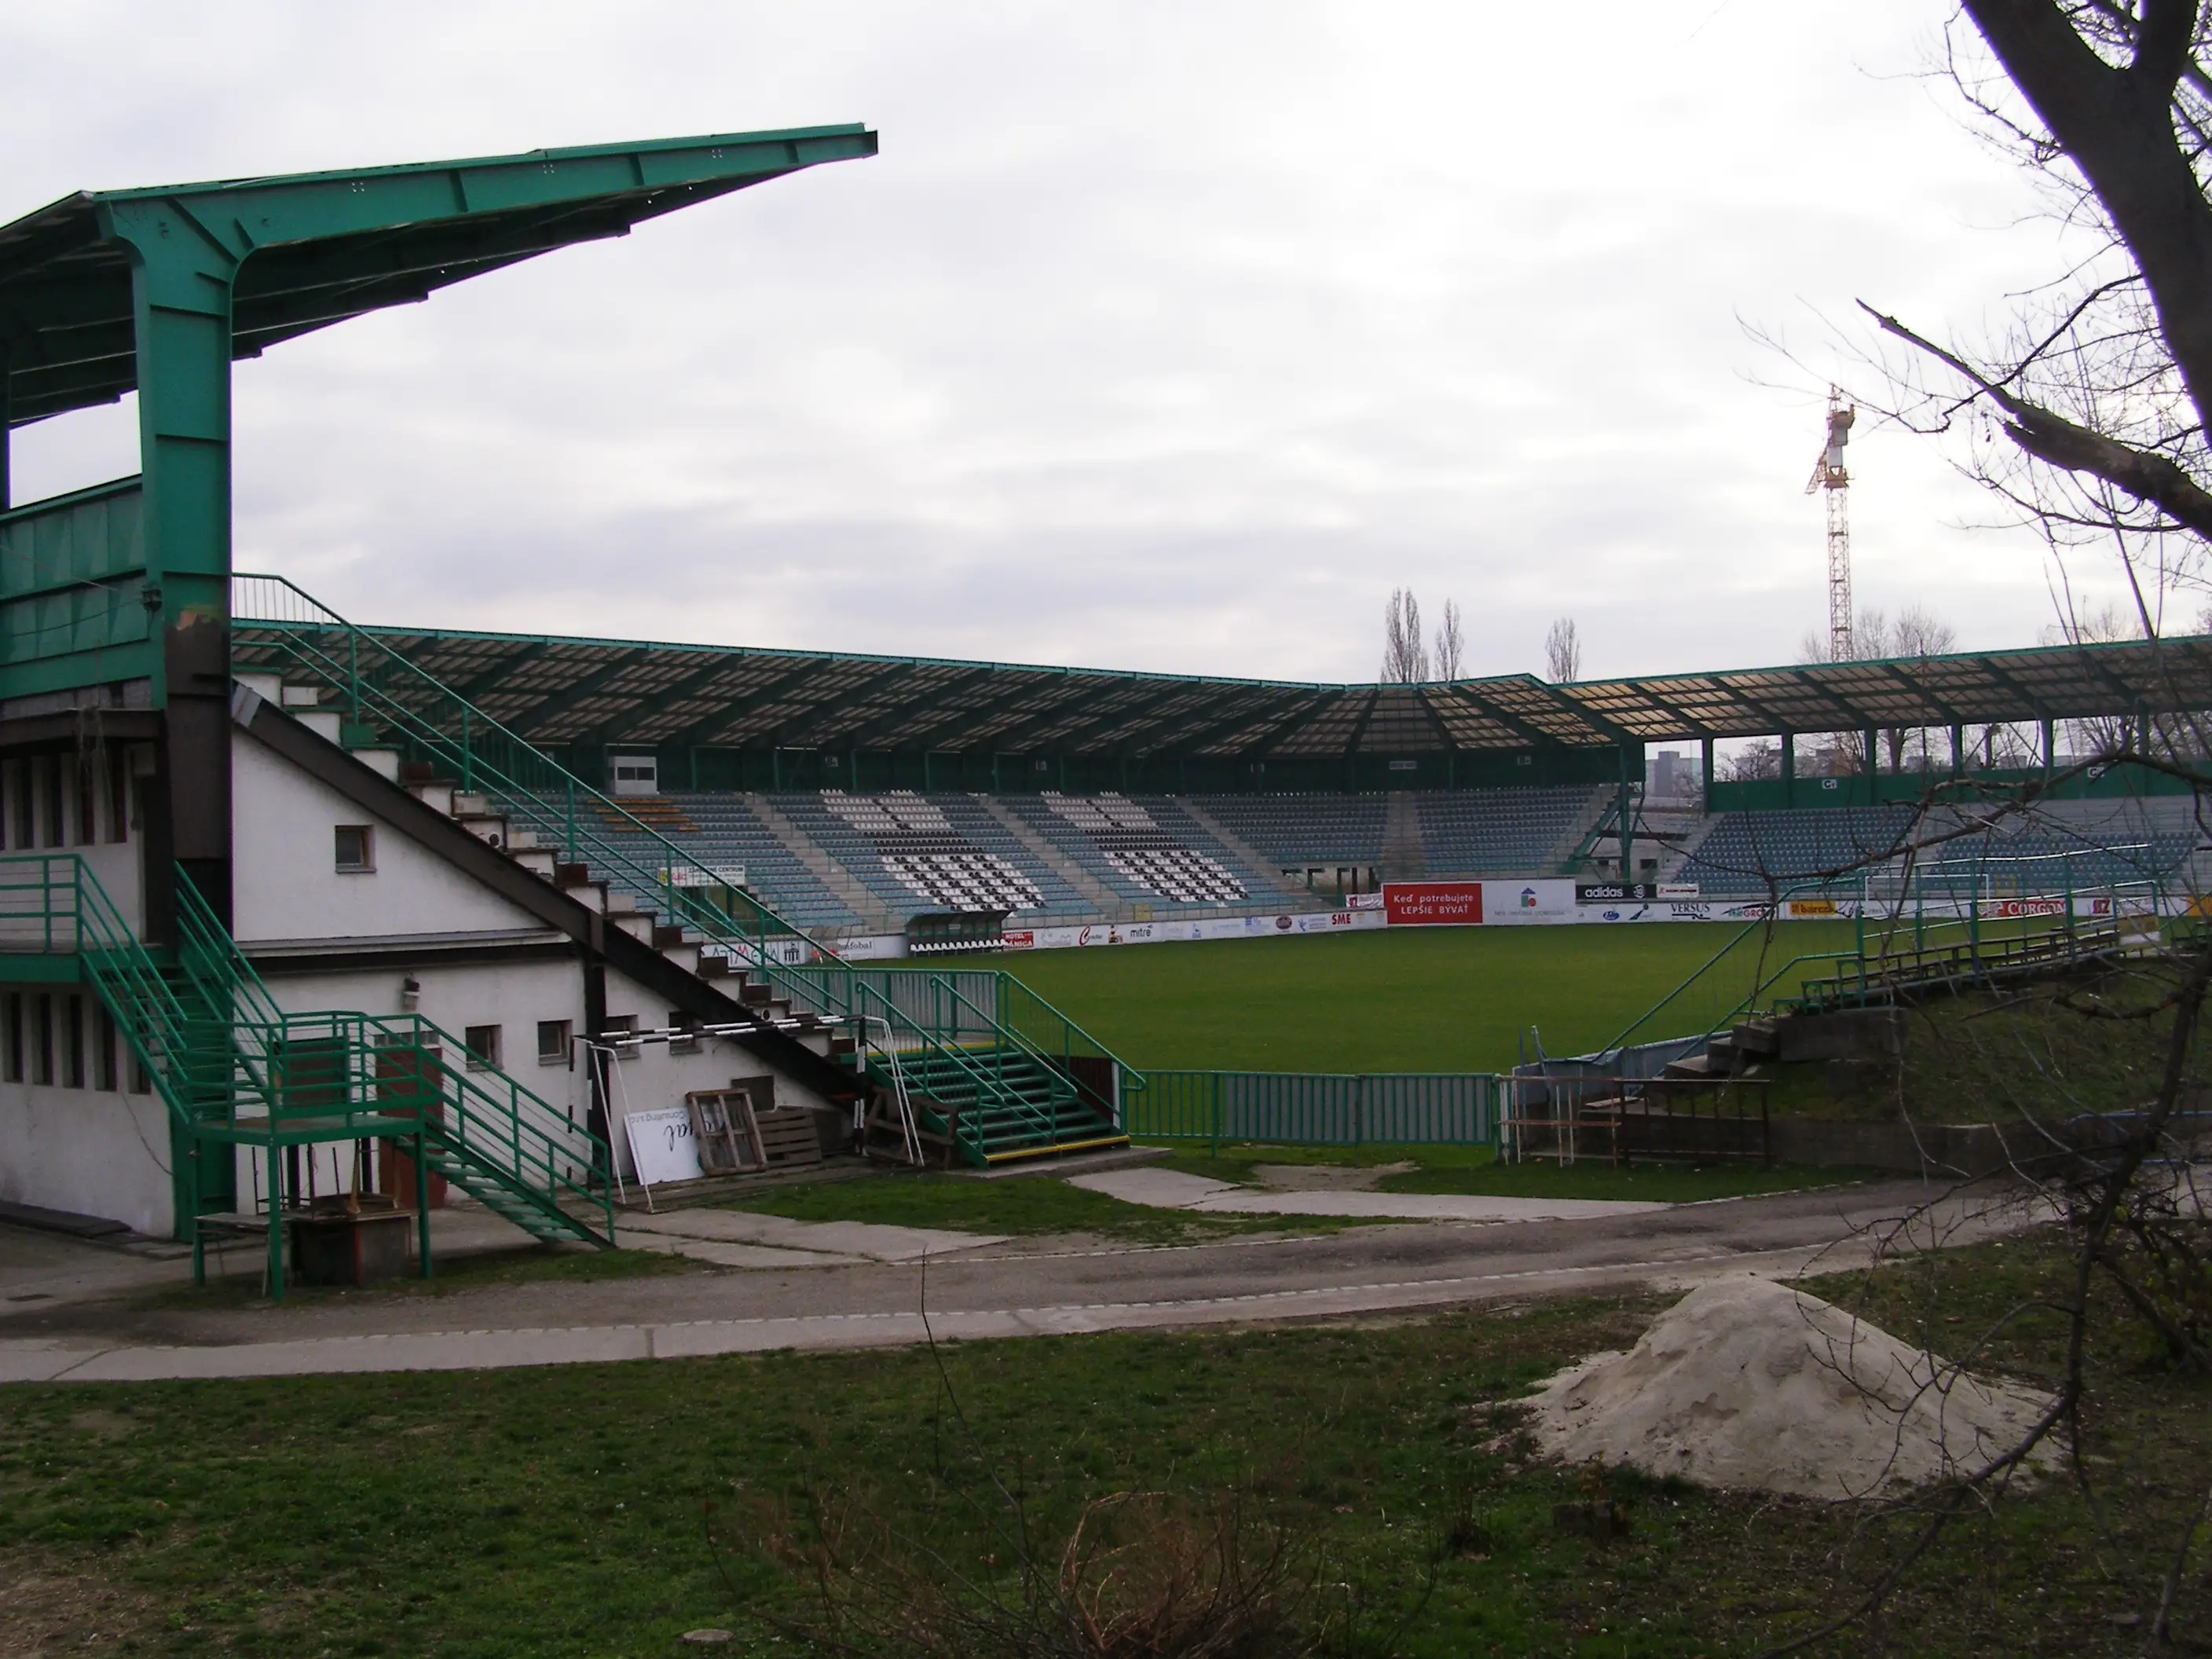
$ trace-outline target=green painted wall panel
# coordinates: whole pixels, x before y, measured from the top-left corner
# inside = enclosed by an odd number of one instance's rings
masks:
[[[36,592],[73,582],[143,570],[145,562],[143,497],[134,481],[21,508],[0,518],[0,599]]]
[[[143,495],[134,480],[15,511],[0,519],[0,696],[11,696],[141,676],[147,672],[151,620],[143,603],[145,549]],[[128,647],[128,660],[109,660],[110,654]]]

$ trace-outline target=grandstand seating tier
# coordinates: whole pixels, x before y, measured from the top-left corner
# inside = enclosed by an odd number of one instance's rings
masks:
[[[1174,797],[1045,794],[997,797],[1005,810],[1121,902],[1169,914],[1307,898],[1292,872],[1303,867],[1380,865],[1388,794]],[[827,792],[769,796],[767,800],[897,921],[927,911],[1004,909],[1022,924],[1095,919],[1098,908],[973,795]],[[2199,849],[2212,853],[2187,797],[2051,802],[1978,826],[1967,806],[1938,807],[1920,838],[1970,830],[1924,849],[1916,862],[1923,890],[2012,894],[2172,882]],[[1916,822],[1909,805],[1723,813],[1668,878],[1695,883],[1710,896],[1757,896],[1770,885],[1804,886],[1832,871],[1894,877],[1898,850]],[[1579,787],[1409,792],[1429,875],[1543,874],[1592,802],[1591,790]],[[672,791],[649,810],[653,829],[705,866],[742,868],[748,884],[790,921],[809,931],[839,936],[867,926],[737,793]],[[1193,805],[1274,867],[1256,868],[1198,822]]]

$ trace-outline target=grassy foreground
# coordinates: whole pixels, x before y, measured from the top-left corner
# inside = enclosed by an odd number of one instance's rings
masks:
[[[1344,1073],[1499,1071],[1515,1064],[1517,1040],[1533,1024],[1552,1054],[1585,1053],[1611,1040],[1722,948],[1737,930],[1733,925],[1685,923],[1605,927],[1403,929],[1296,938],[1052,951],[995,959],[1137,1067]],[[1854,934],[1849,922],[1778,923],[1770,956],[1775,961],[1847,947]]]
[[[987,1468],[1017,1489],[1043,1536],[1060,1537],[1084,1503],[1120,1490],[1238,1488],[1253,1506],[1317,1538],[1333,1579],[1355,1584],[1406,1656],[1575,1655],[1583,1659],[1743,1654],[1810,1626],[1884,1562],[1900,1536],[1832,1510],[1531,1465],[1504,1441],[1499,1407],[1565,1360],[1633,1340],[1655,1302],[1598,1298],[1362,1325],[1181,1335],[1105,1335],[945,1349],[456,1374],[0,1389],[0,1653],[660,1656],[701,1625],[734,1630],[733,1654],[804,1654],[775,1620],[799,1605],[790,1581],[746,1549],[755,1499],[811,1488],[864,1506],[986,1573]],[[1880,1648],[1853,1634],[1816,1652],[2132,1654],[2181,1516],[2199,1506],[2212,1454],[2209,1389],[2153,1369],[2124,1342],[2094,1356],[2096,1524],[2081,1492],[2063,1481],[1968,1523],[1929,1556],[1887,1620]],[[1867,1310],[1899,1334],[1954,1347],[2002,1310],[2051,1291],[2060,1266],[2050,1243],[2027,1242],[1893,1268],[1869,1289]],[[2008,1327],[1990,1361],[2032,1373],[2050,1362],[2057,1332],[2046,1316]],[[1554,1510],[1596,1492],[1622,1504],[1628,1534],[1605,1544],[1559,1527]],[[2177,1626],[2200,1632],[2211,1608],[2198,1561],[2185,1577]]]

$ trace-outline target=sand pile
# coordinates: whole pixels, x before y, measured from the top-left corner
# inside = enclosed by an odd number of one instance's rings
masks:
[[[1863,1497],[1979,1468],[2016,1442],[2047,1406],[2046,1398],[2015,1385],[1974,1378],[1815,1297],[1747,1274],[1702,1285],[1662,1316],[1627,1354],[1602,1354],[1553,1379],[1534,1399],[1533,1430],[1547,1452],[1573,1462],[1593,1460],[1714,1486],[1750,1488],[1831,1499]]]

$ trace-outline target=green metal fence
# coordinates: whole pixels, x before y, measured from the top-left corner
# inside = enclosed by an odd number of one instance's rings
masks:
[[[1146,1073],[1146,1089],[1127,1103],[1125,1128],[1133,1138],[1295,1145],[1496,1145],[1502,1080],[1490,1073],[1328,1074],[1155,1070]]]

